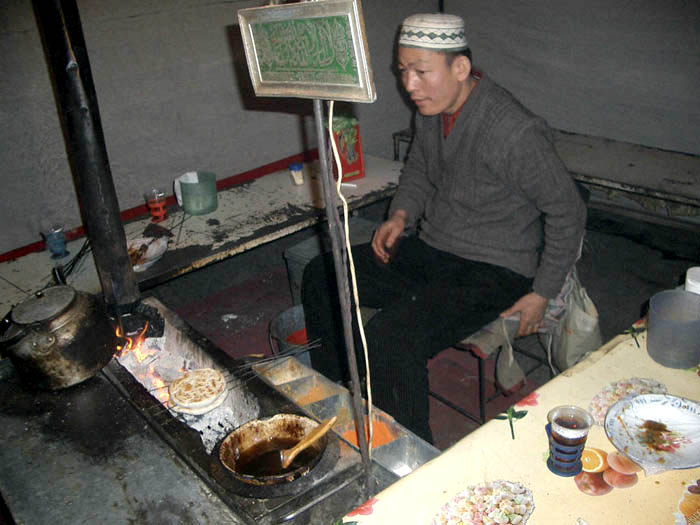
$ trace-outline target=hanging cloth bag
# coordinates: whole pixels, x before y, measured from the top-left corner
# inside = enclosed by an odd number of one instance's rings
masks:
[[[560,371],[566,370],[583,359],[602,345],[602,338],[599,323],[599,315],[595,305],[580,282],[575,270],[572,274],[574,286],[567,300],[567,312],[562,324],[559,342],[554,348],[553,357],[554,366]]]

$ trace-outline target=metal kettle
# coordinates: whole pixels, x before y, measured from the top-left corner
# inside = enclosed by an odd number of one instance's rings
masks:
[[[57,390],[77,384],[95,375],[108,363],[115,353],[119,339],[114,325],[103,302],[93,295],[78,291],[67,285],[60,285],[45,289],[19,304],[3,319],[0,334],[0,352],[8,355],[22,380],[42,389]]]

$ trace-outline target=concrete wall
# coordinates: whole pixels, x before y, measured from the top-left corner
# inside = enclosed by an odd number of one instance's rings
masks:
[[[78,0],[113,177],[122,210],[143,204],[142,192],[155,185],[172,192],[172,178],[194,169],[214,171],[220,179],[317,147],[311,101],[298,99],[256,98],[252,91],[237,24],[237,9],[262,5],[266,1],[144,0]],[[0,254],[39,240],[41,227],[57,220],[72,229],[82,224],[44,56],[30,1],[7,0],[0,7],[0,155],[0,183],[3,204],[0,208]],[[402,102],[391,70],[393,34],[404,16],[422,9],[437,10],[437,1],[408,0],[400,3],[366,0],[363,6],[378,101],[356,111],[361,120],[364,151],[389,158],[392,154],[391,133],[410,124],[411,112]]]
[[[236,9],[264,4],[263,0],[233,0],[214,2],[202,0],[78,0],[115,184],[122,210],[142,204],[142,192],[155,185],[170,190],[173,177],[194,169],[214,171],[221,178],[246,171],[316,146],[310,100],[254,98],[237,29]],[[502,0],[445,0],[445,9],[465,16],[476,63],[557,128],[700,154],[700,36],[700,5],[696,1],[548,0],[517,2]],[[1,253],[40,240],[40,226],[57,220],[74,229],[81,222],[46,66],[30,1],[5,0],[0,6],[0,189]],[[401,98],[392,69],[395,32],[403,16],[417,11],[436,11],[439,2],[432,0],[364,0],[363,6],[378,99],[374,104],[354,107],[361,122],[364,151],[389,158],[392,154],[391,133],[410,124],[411,112]]]
[[[700,2],[689,0],[586,0],[541,0],[528,2],[507,0],[445,0],[445,11],[465,17],[467,35],[474,53],[474,62],[512,92],[533,111],[543,116],[556,128],[688,153],[700,154]]]

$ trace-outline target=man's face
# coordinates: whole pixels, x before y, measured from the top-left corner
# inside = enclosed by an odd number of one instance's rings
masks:
[[[463,70],[464,65],[459,58],[448,64],[446,54],[424,49],[405,47],[400,46],[398,53],[398,66],[403,85],[406,90],[422,115],[435,115],[443,112],[452,113],[458,109],[467,97],[462,97],[466,92]]]

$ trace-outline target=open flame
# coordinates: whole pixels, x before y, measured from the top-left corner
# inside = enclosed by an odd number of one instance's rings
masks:
[[[134,352],[139,362],[142,362],[149,354],[143,355],[141,352],[142,346],[145,339],[145,335],[149,326],[148,321],[146,321],[142,330],[136,337],[130,337],[123,334],[120,326],[117,326],[115,333],[117,337],[125,340],[127,342],[123,345],[117,345],[117,350],[120,356],[121,357],[130,351]]]
[[[131,353],[138,363],[146,368],[140,372],[131,369],[132,374],[163,404],[167,407],[169,400],[169,393],[165,382],[157,369],[156,363],[158,359],[158,349],[149,348],[151,349],[144,348],[145,336],[148,329],[148,321],[146,321],[143,329],[135,337],[130,337],[123,334],[119,325],[116,329],[116,336],[126,341],[123,345],[117,345],[118,358],[122,358]],[[150,362],[143,362],[150,358]]]
[[[169,398],[170,398],[168,389],[165,382],[156,369],[155,363],[149,364],[146,372],[141,374],[137,374],[137,377],[142,384],[150,385],[149,392],[161,402],[164,406],[168,406]]]

